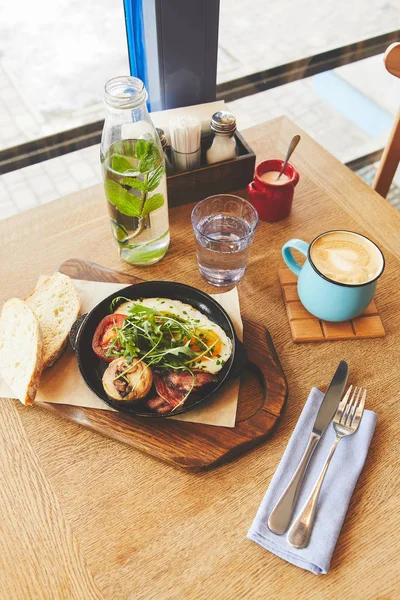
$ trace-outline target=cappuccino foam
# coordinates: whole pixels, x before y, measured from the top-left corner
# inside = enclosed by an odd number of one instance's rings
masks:
[[[377,277],[382,269],[382,257],[377,247],[367,239],[356,234],[338,231],[325,234],[315,240],[312,245],[310,253],[311,259],[318,271],[328,278],[340,283],[355,284],[362,284],[372,280]]]

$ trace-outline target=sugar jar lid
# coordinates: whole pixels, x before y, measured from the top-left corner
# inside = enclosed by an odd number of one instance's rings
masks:
[[[211,131],[218,133],[226,133],[224,134],[233,133],[236,129],[236,119],[234,115],[230,112],[226,111],[219,111],[214,113],[211,119]]]

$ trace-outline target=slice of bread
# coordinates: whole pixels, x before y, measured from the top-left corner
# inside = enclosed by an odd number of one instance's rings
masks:
[[[32,309],[23,301],[17,298],[12,298],[5,303],[0,314],[0,372],[5,381],[23,404],[29,405],[33,403],[39,385],[39,381],[43,366],[43,343],[42,334],[39,323]]]
[[[51,366],[60,355],[65,348],[67,344],[68,335],[73,323],[79,315],[80,305],[80,301],[79,296],[71,279],[66,275],[56,272],[51,276],[46,278],[36,287],[35,291],[26,298],[27,303],[36,315],[42,329],[44,345],[43,356],[44,368]]]

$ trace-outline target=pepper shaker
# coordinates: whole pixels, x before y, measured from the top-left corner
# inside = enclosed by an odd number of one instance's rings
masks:
[[[206,157],[208,164],[211,164],[236,158],[237,149],[234,134],[236,130],[236,119],[234,115],[227,111],[218,111],[212,116],[210,126],[211,130],[214,134],[214,138],[211,146],[207,151]]]
[[[162,148],[164,154],[166,171],[167,175],[171,174],[173,173],[173,169],[170,157],[168,140],[163,129],[159,128],[156,128],[157,132],[159,136]]]

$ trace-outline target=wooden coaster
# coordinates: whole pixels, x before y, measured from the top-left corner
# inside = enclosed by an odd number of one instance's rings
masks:
[[[301,303],[297,291],[297,278],[290,269],[286,268],[279,271],[279,276],[292,335],[294,342],[307,342],[329,340],[342,340],[383,337],[386,334],[374,300],[373,299],[369,305],[363,313],[358,317],[348,321],[336,323],[319,320],[308,312]]]

